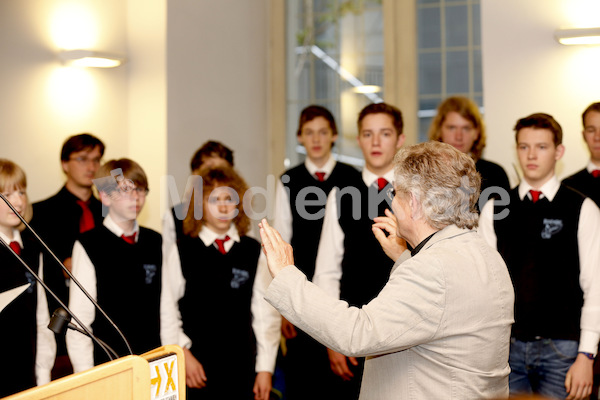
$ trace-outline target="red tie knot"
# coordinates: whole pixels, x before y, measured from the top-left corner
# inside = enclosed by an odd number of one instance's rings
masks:
[[[224,238],[225,239],[216,239],[215,242],[217,245],[218,249],[222,254],[226,254],[226,249],[225,251],[224,243],[231,239],[230,238],[227,234]]]
[[[126,234],[121,235],[121,238],[126,241],[126,242],[130,244],[134,244],[137,232],[135,232],[131,235],[124,235]]]
[[[593,170],[591,173],[594,178],[599,178],[600,176],[600,169],[595,169],[597,170]]]
[[[12,249],[17,255],[21,255],[21,248],[20,244],[16,241],[11,241],[9,245]]]
[[[77,200],[77,204],[81,207],[82,211],[79,228],[80,233],[85,232],[94,228],[95,224],[93,215],[89,207],[89,201]]]
[[[317,176],[318,181],[322,182],[326,179],[325,178],[326,173],[324,172],[318,171],[320,172],[315,172],[316,178]]]
[[[384,189],[387,186],[388,182],[385,178],[381,177],[377,179],[378,190],[380,191]]]
[[[534,203],[536,203],[539,199],[542,192],[540,191],[534,190],[530,190],[530,192],[533,204]]]

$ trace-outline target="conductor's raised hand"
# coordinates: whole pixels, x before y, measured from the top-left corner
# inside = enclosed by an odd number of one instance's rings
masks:
[[[375,236],[387,256],[393,260],[396,261],[407,248],[406,241],[402,238],[397,236],[397,219],[391,211],[386,209],[385,211],[386,217],[375,217],[372,229]]]
[[[286,266],[294,264],[293,251],[292,246],[283,240],[278,231],[271,227],[264,218],[259,224],[262,243],[264,253],[265,253],[270,274],[274,277]]]

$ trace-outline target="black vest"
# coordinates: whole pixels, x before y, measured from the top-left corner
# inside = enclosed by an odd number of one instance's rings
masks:
[[[128,341],[135,355],[141,354],[160,346],[160,303],[162,272],[162,239],[159,233],[147,228],[140,227],[138,243],[129,244],[102,225],[81,235],[80,241],[94,266],[97,280],[97,302],[121,330]],[[121,337],[97,310],[95,319],[92,325],[93,333],[116,351],[121,356],[129,354]],[[94,361],[96,365],[109,360],[102,349],[94,344]]]
[[[4,397],[32,387],[36,385],[35,372],[36,336],[37,281],[8,249],[0,244],[0,293],[27,284],[31,285],[0,312],[0,341],[3,345],[3,355],[4,361],[0,363],[0,376],[2,377],[0,387],[0,397]],[[21,257],[30,268],[37,274],[39,269],[39,260],[40,248],[27,230],[21,233],[23,243]]]
[[[342,262],[342,276],[340,284],[340,298],[346,301],[351,305],[360,307],[375,298],[387,282],[394,263],[385,253],[372,232],[373,218],[377,216],[383,216],[385,208],[390,208],[391,203],[390,192],[392,187],[389,183],[380,193],[374,185],[367,188],[361,176],[360,179],[351,187],[337,191],[338,211],[339,222],[344,234],[344,254]],[[351,196],[350,192],[356,194]]]
[[[518,195],[518,187],[510,191],[510,204],[506,206],[495,205],[495,214],[510,211],[505,218],[494,221],[498,249],[507,264],[515,289],[515,323],[511,334],[518,339],[528,341],[538,336],[547,338],[575,340],[579,340],[581,310],[583,303],[583,295],[579,282],[580,269],[577,237],[580,212],[584,196],[562,185],[551,203],[546,197],[539,200],[534,204],[527,196],[522,202]]]
[[[295,265],[306,275],[308,279],[312,280],[314,273],[319,241],[320,239],[327,198],[333,187],[343,188],[362,178],[360,172],[351,166],[341,163],[337,163],[326,181],[320,182],[309,173],[304,164],[299,165],[287,171],[281,177],[285,189],[288,193],[292,215],[292,233],[291,244],[294,249]]]
[[[586,170],[588,169],[583,169],[575,174],[563,180],[563,184],[572,188],[580,192],[586,196],[590,198],[600,207],[600,178],[595,178]]]
[[[255,341],[251,325],[251,297],[261,245],[255,240],[246,236],[241,237],[240,242],[233,245],[229,252],[224,255],[219,252],[213,244],[207,246],[197,237],[183,236],[178,247],[180,256],[182,273],[186,281],[184,295],[179,301],[179,308],[185,334],[192,340],[191,351],[203,365],[208,375],[211,369],[228,369],[232,374],[225,373],[226,376],[233,377],[238,373],[254,373],[255,351]],[[212,376],[221,376],[222,371]]]

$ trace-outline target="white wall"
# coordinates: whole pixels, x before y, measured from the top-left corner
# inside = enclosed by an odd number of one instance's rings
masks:
[[[268,0],[239,1],[235,0],[159,0],[150,2],[142,0],[0,0],[0,151],[0,157],[12,159],[24,168],[28,176],[29,200],[36,201],[54,195],[65,182],[60,165],[60,149],[65,139],[72,134],[89,131],[101,138],[107,146],[105,159],[128,157],[139,162],[148,175],[151,191],[140,220],[145,225],[160,231],[161,212],[168,207],[165,196],[161,196],[161,179],[172,174],[181,187],[181,194],[189,172],[189,161],[194,151],[207,139],[220,140],[235,150],[236,165],[250,185],[265,186],[267,170],[267,56]],[[93,49],[125,54],[128,59],[126,64],[114,69],[75,69],[63,67],[56,58],[60,47]],[[56,33],[55,27],[63,28],[62,34]]]
[[[2,57],[0,68],[0,156],[11,159],[23,167],[28,177],[28,195],[33,202],[55,194],[65,181],[60,165],[60,150],[65,139],[72,134],[89,131],[101,138],[107,146],[106,157],[121,157],[128,153],[128,143],[121,140],[127,135],[127,66],[113,69],[75,69],[62,67],[56,56],[60,47],[71,45],[120,53],[126,52],[125,15],[125,4],[117,0],[96,1],[90,0],[69,1],[61,0],[28,0],[24,1],[0,1],[0,53]],[[65,34],[58,33],[57,28],[65,30]],[[84,23],[78,28],[73,25]]]
[[[484,156],[503,165],[509,176],[513,185],[517,183],[517,175],[512,164],[517,165],[513,127],[518,119],[535,112],[545,112],[551,114],[562,125],[566,152],[556,172],[561,179],[584,167],[589,159],[589,154],[582,138],[581,112],[591,103],[600,100],[600,46],[563,46],[554,40],[554,30],[560,27],[579,27],[600,26],[600,2],[595,0],[482,0],[482,25],[483,74],[485,117],[489,138]]]
[[[174,175],[182,194],[190,169],[190,159],[197,149],[207,140],[219,141],[234,150],[235,166],[250,186],[266,187],[266,176],[268,172],[267,125],[267,90],[268,0],[241,1],[237,0],[178,0],[169,2],[168,15],[168,159],[168,173]],[[256,210],[262,210],[259,203]]]

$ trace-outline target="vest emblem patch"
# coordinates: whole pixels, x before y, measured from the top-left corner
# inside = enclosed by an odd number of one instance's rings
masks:
[[[144,264],[143,267],[145,271],[145,284],[151,284],[157,271],[157,266],[152,264]]]
[[[543,220],[544,228],[541,234],[542,239],[549,239],[555,234],[561,231],[563,227],[563,222],[562,220],[554,219],[546,219],[546,218]]]
[[[249,278],[249,273],[248,271],[235,268],[232,268],[233,277],[230,283],[231,287],[231,288],[236,289],[240,288]]]

